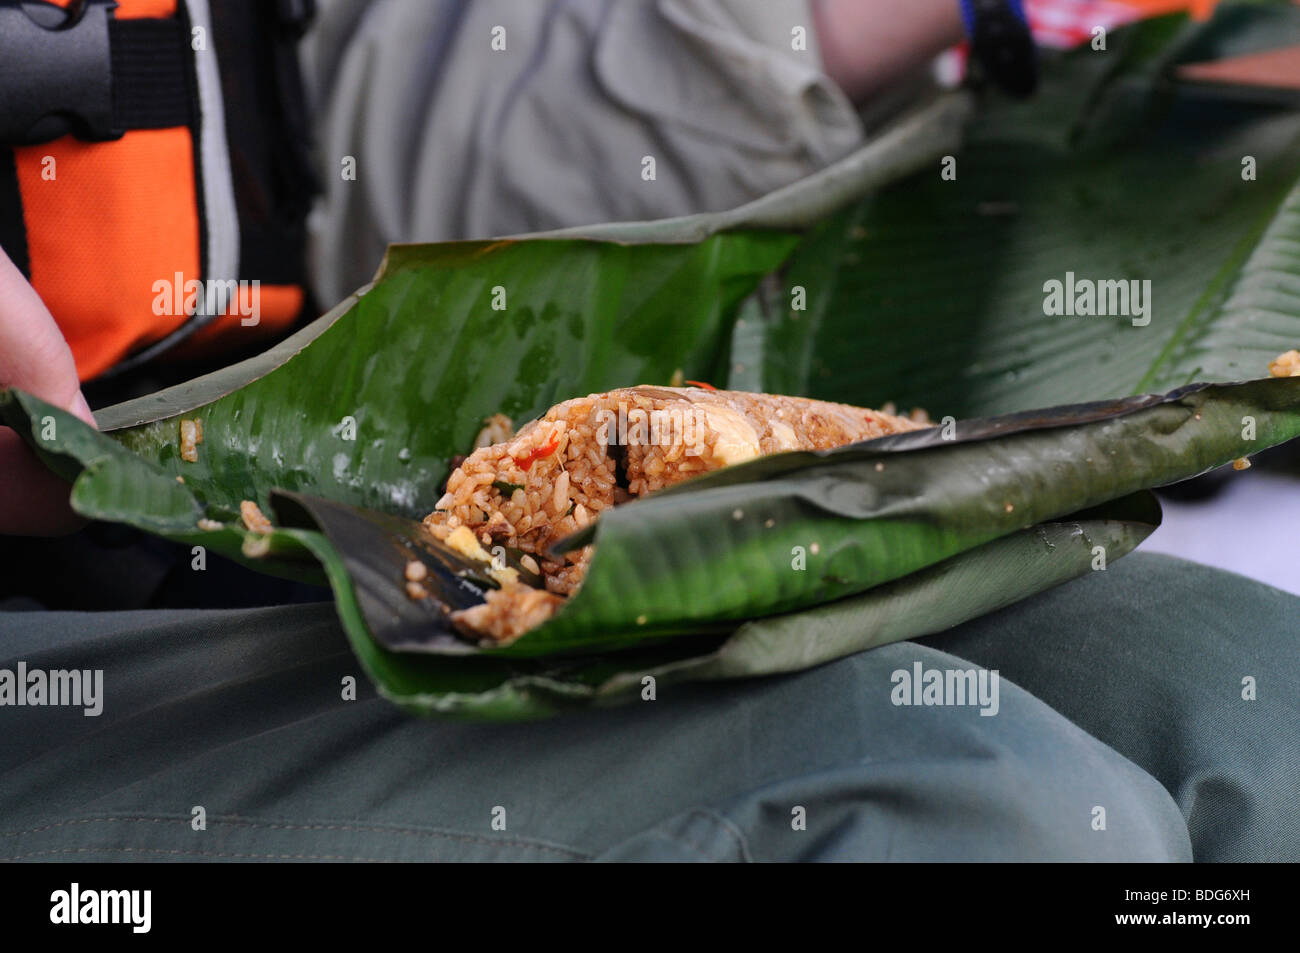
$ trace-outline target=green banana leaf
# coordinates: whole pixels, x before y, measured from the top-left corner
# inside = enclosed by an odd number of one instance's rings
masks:
[[[1028,103],[993,102],[983,109],[956,158],[955,180],[941,177],[941,163],[859,201],[824,223],[803,245],[754,318],[766,322],[752,388],[875,406],[887,400],[959,417],[992,414],[1176,388],[1191,381],[1229,381],[1266,376],[1269,360],[1300,343],[1300,100],[1279,104],[1275,92],[1223,91],[1176,79],[1178,64],[1300,41],[1300,8],[1285,6],[1223,6],[1209,24],[1167,17],[1111,33],[1105,53],[1083,47],[1043,64],[1044,88]],[[1150,323],[1138,327],[1130,317],[1046,316],[1044,283],[1065,278],[1068,271],[1080,279],[1150,281]],[[804,288],[806,309],[790,308],[795,287]]]
[[[455,640],[386,647],[386,614],[398,615],[410,607],[391,548],[340,533],[340,514],[354,521],[363,509],[298,493],[284,495],[312,518],[300,526],[277,505],[276,550],[250,561],[313,555],[326,570],[344,626],[364,667],[388,697],[414,711],[471,717],[534,717],[577,705],[629,700],[647,674],[671,680],[770,671],[940,629],[1102,565],[1129,551],[1159,523],[1155,502],[1130,495],[1300,435],[1300,378],[1188,387],[1165,397],[1146,397],[954,424],[819,453],[782,454],[724,470],[612,511],[594,525],[595,556],[584,587],[555,619],[505,648],[483,649]],[[189,542],[206,538],[195,526],[206,512],[190,479],[180,484],[167,469],[32,396],[8,391],[0,410],[63,473],[77,472],[72,505],[88,516],[118,520]],[[806,633],[778,653],[763,632],[796,630]],[[783,612],[829,602],[811,618]],[[820,637],[823,626],[839,631],[839,637]],[[226,440],[208,425],[208,441]],[[357,592],[372,594],[368,612]],[[757,629],[740,623],[764,616]]]
[[[1167,78],[1178,59],[1262,31],[1258,19],[1199,26],[1171,18],[1116,35],[1111,60],[1069,55],[1038,103],[988,109],[949,183],[933,169],[887,187],[798,239],[786,233],[718,230],[739,225],[806,225],[800,201],[842,201],[846,180],[873,189],[939,158],[967,97],[940,98],[806,192],[728,215],[610,228],[600,241],[577,237],[393,247],[376,281],[264,356],[97,415],[104,435],[26,394],[0,392],[0,415],[71,481],[77,511],[225,553],[270,573],[329,580],[352,648],[383,694],[412,711],[467,718],[532,718],[580,706],[630,701],[672,683],[792,670],[889,641],[931,633],[1092,570],[1128,552],[1159,524],[1158,506],[1146,491],[1300,435],[1300,379],[1186,386],[1164,396],[1122,397],[1148,389],[1257,376],[1300,327],[1292,164],[1299,125],[1276,105],[1220,115],[1203,130],[1181,117],[1189,92]],[[485,417],[501,410],[520,422],[567,397],[634,383],[665,383],[679,369],[686,377],[875,404],[891,399],[956,416],[1021,410],[817,454],[787,454],[728,469],[610,512],[572,544],[597,543],[585,586],[553,621],[506,647],[475,646],[448,633],[445,617],[406,598],[398,570],[412,554],[444,563],[447,601],[481,599],[484,583],[418,535],[455,455],[467,452]],[[1149,326],[1043,316],[1041,283],[1062,269],[1093,277],[1151,276],[1159,292]],[[1272,179],[1222,182],[1224,156],[1247,145]],[[238,503],[248,498],[275,517],[276,530],[260,537],[237,524]],[[179,460],[179,420],[201,418],[206,436],[195,464]],[[809,309],[790,312],[786,293],[805,287]],[[1159,162],[1159,152],[1175,145],[1189,166]],[[1176,233],[1174,199],[1192,216]]]
[[[477,243],[393,247],[379,279],[267,353],[198,380],[99,413],[97,420],[113,439],[76,425],[55,410],[27,400],[18,426],[74,485],[72,506],[89,518],[121,522],[229,556],[276,575],[323,582],[319,565],[294,531],[258,537],[238,523],[239,502],[250,499],[270,513],[270,489],[301,492],[408,517],[425,516],[453,457],[468,450],[487,416],[502,411],[521,423],[566,396],[619,386],[630,379],[667,382],[676,371],[698,380],[723,373],[736,305],[793,249],[796,239],[781,233],[723,235],[695,244],[629,246],[583,240]],[[205,438],[194,464],[180,460],[179,421],[201,419]],[[58,421],[56,438],[42,439],[45,417]],[[222,524],[220,529],[199,529],[200,518]]]
[[[1095,549],[1100,545],[1115,559],[1131,551],[1159,525],[1160,508],[1153,495],[1144,493],[1122,498],[1068,520],[1049,523],[1015,533],[855,597],[803,612],[746,622],[730,635],[698,635],[592,657],[511,659],[488,655],[466,658],[393,652],[370,637],[354,594],[352,578],[335,549],[323,545],[321,554],[335,588],[340,616],[358,658],[383,695],[413,714],[465,719],[515,720],[545,717],[585,707],[661,700],[660,692],[675,684],[793,671],[890,642],[940,631],[1101,567]]]

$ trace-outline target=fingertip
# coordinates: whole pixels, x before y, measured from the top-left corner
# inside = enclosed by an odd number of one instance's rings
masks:
[[[98,427],[93,412],[89,406],[82,392],[78,391],[73,401],[70,411],[75,415],[93,427]]]

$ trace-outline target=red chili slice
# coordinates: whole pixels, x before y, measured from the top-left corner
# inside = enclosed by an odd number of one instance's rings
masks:
[[[706,382],[687,380],[684,383],[705,389],[711,391],[717,391],[716,387]]]
[[[559,443],[559,435],[555,434],[546,446],[534,449],[524,457],[514,457],[514,462],[525,472],[529,471],[533,463],[540,459],[546,458],[557,451]]]

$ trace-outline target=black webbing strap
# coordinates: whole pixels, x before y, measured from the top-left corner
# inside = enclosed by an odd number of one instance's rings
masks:
[[[189,35],[180,19],[114,19],[108,23],[112,76],[112,104],[113,124],[119,130],[170,128],[190,125],[197,120],[191,88],[191,52]]]
[[[30,279],[30,263],[21,197],[12,148],[0,144],[0,246],[23,275]]]

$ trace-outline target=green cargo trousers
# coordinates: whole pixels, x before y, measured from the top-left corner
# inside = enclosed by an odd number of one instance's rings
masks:
[[[882,647],[798,674],[661,690],[656,700],[526,724],[461,724],[413,719],[372,693],[327,604],[249,610],[0,613],[0,670],[102,669],[102,709],[7,704],[0,708],[0,860],[169,860],[1300,860],[1299,598],[1249,580],[1168,557],[1136,554],[1075,582],[932,638]],[[999,672],[997,704],[918,704],[902,673],[972,669],[975,665]]]

